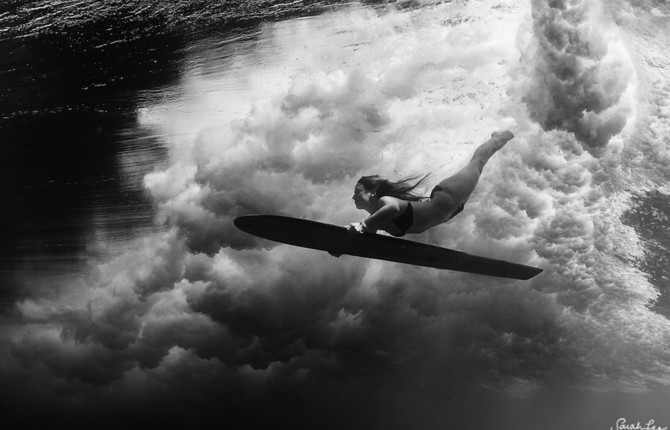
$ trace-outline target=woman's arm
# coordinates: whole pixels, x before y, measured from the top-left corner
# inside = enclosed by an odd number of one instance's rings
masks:
[[[360,233],[367,231],[376,231],[381,223],[395,218],[400,212],[400,205],[398,200],[391,197],[386,196],[379,199],[379,206],[378,210],[362,221],[358,223],[354,223],[349,226],[349,230],[355,230]]]

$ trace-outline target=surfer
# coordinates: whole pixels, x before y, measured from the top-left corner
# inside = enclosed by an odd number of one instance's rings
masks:
[[[429,199],[418,195],[413,191],[426,179],[428,174],[416,182],[417,177],[407,178],[394,182],[377,175],[364,176],[356,183],[353,199],[357,208],[367,211],[370,216],[361,221],[347,225],[348,231],[361,233],[383,230],[394,236],[403,236],[408,233],[414,234],[423,232],[430,228],[448,221],[462,211],[466,202],[476,186],[482,171],[490,157],[515,136],[509,130],[500,132],[493,132],[490,139],[478,147],[468,165],[455,174],[445,179],[432,189]]]

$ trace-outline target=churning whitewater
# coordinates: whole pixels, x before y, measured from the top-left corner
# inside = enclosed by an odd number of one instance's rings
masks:
[[[60,286],[58,294],[18,300],[15,314],[3,328],[2,380],[19,382],[14,397],[29,402],[48,402],[66,413],[80,410],[136,413],[141,408],[171,416],[218,408],[215,416],[239,418],[255,407],[291,417],[309,406],[305,422],[313,423],[333,405],[344,405],[339,424],[354,416],[372,428],[439,428],[445,421],[485,423],[481,410],[505,410],[503,398],[532,400],[552,386],[581,393],[639,393],[670,384],[670,323],[654,305],[664,293],[638,263],[650,257],[635,227],[622,222],[636,199],[653,191],[668,199],[670,58],[669,7],[660,2],[502,0],[438,2],[403,8],[348,4],[316,16],[265,23],[243,37],[214,35],[194,42],[187,48],[180,81],[138,106],[136,127],[160,138],[168,157],[142,179],[164,231],[134,238],[113,255],[89,263],[85,278]],[[466,164],[474,149],[496,130],[511,129],[517,136],[491,159],[464,211],[448,223],[410,239],[543,268],[545,272],[527,283],[327,254],[263,241],[235,229],[233,219],[246,214],[280,214],[343,225],[361,218],[350,198],[359,176],[375,173],[391,178],[431,172],[425,191]],[[525,428],[521,421],[498,428]]]

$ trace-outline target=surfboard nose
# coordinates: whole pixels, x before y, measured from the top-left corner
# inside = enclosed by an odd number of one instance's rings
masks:
[[[252,233],[256,229],[258,222],[258,217],[255,215],[249,215],[237,217],[234,221],[234,225],[239,229],[243,231],[248,233]]]

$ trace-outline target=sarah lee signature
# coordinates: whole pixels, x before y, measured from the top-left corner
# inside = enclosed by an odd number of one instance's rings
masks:
[[[615,427],[610,427],[610,430],[667,430],[667,427],[657,426],[654,419],[649,420],[646,424],[642,424],[638,421],[637,423],[627,423],[626,418],[619,418],[616,423]]]

